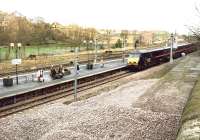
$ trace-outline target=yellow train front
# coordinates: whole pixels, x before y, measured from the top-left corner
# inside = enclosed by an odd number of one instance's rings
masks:
[[[130,70],[137,70],[140,66],[140,58],[141,54],[138,52],[134,52],[130,53],[127,61],[128,67]]]

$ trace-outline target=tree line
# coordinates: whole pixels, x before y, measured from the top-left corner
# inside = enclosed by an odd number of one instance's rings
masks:
[[[47,44],[52,43],[69,43],[72,45],[80,45],[83,41],[84,40],[94,40],[95,35],[98,34],[96,29],[94,28],[83,28],[77,25],[68,25],[64,26],[58,23],[54,23],[52,24],[45,22],[43,18],[39,17],[33,19],[29,19],[26,17],[16,12],[10,13],[8,13],[0,11],[0,45],[10,45],[8,44],[12,42],[16,43],[19,42],[23,44],[24,45]]]

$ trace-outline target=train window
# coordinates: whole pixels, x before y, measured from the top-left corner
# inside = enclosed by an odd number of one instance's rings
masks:
[[[141,54],[137,53],[133,53],[129,54],[129,57],[140,57]]]

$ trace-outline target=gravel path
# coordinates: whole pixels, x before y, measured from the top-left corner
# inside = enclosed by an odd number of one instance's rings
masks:
[[[186,57],[170,72],[160,79],[152,79],[131,81],[115,89],[85,100],[66,105],[61,103],[48,104],[19,113],[0,119],[0,140],[76,140],[108,140],[112,139],[117,140],[126,140],[131,139],[142,140],[146,139],[155,140],[161,139],[172,140],[176,138],[177,131],[179,127],[179,122],[183,108],[184,107],[190,92],[195,82],[196,75],[197,77],[199,72],[189,70],[192,67],[196,67],[200,60],[195,57]]]

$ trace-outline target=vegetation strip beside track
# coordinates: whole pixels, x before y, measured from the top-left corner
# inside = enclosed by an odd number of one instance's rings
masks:
[[[177,137],[177,140],[186,139],[200,139],[200,134],[199,136],[200,130],[200,77],[199,75],[198,79],[197,83],[196,83],[194,88],[186,105],[182,115],[181,123],[181,127],[179,131],[179,133]]]

